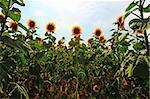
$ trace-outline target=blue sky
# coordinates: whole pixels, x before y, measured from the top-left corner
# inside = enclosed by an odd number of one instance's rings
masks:
[[[82,32],[81,38],[82,38],[86,41],[87,38],[92,37],[92,33],[95,27],[96,28],[102,28],[103,32],[103,34],[107,39],[110,38],[111,33],[108,31],[113,27],[112,23],[116,20],[117,17],[124,14],[124,11],[125,9],[132,0],[24,0],[26,5],[25,7],[21,7],[22,15],[21,22],[26,23],[27,23],[28,19],[32,19],[36,20],[38,29],[37,32],[41,37],[44,37],[45,31],[45,25],[49,22],[54,22],[56,25],[56,32],[55,37],[56,35],[57,40],[64,36],[66,39],[66,41],[70,41],[68,40],[73,37],[72,34],[72,26],[77,25],[81,26],[82,28],[83,34]]]

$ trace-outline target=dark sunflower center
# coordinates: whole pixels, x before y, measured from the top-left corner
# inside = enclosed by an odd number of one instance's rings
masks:
[[[77,28],[75,28],[74,31],[75,34],[79,34],[80,32],[81,31]]]
[[[63,85],[62,90],[63,91],[65,91],[65,87]]]
[[[12,24],[11,28],[13,29],[11,30],[17,30],[17,24]]]
[[[63,43],[60,41],[58,41],[58,45],[61,45]]]
[[[100,31],[96,31],[96,35],[95,33],[96,36],[100,36],[101,32]]]
[[[95,87],[95,91],[99,90],[98,87]]]
[[[54,30],[54,26],[52,25],[48,25],[48,30]]]
[[[34,27],[35,25],[35,24],[32,20],[29,25],[31,26],[29,27]]]

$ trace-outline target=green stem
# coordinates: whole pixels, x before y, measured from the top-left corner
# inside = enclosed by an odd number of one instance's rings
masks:
[[[132,12],[132,14],[138,17],[139,18],[141,17],[136,14]]]
[[[150,55],[149,50],[148,37],[145,29],[144,31],[144,35],[146,44],[147,53],[146,53],[148,57]],[[144,17],[143,12],[143,7],[145,0],[144,1],[142,4],[142,0],[140,0],[140,6],[139,4],[140,10],[139,8],[140,12],[140,13],[142,21],[142,27],[144,23],[143,22]]]
[[[6,13],[4,21],[2,25],[2,27],[0,33],[0,40],[3,39],[1,38],[4,30],[4,29],[8,16],[8,12],[10,8],[10,4],[11,0],[9,0],[9,1]]]
[[[148,38],[146,30],[144,30],[144,34],[146,43],[147,52],[147,56],[149,56],[150,54],[149,49]]]

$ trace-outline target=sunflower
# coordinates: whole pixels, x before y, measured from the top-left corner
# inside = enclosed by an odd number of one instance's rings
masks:
[[[124,78],[123,77],[122,83],[124,86],[128,85],[128,83],[126,79]]]
[[[124,28],[124,16],[119,16],[117,19],[117,23],[120,30],[123,30]]]
[[[136,31],[137,34],[141,34],[144,33],[144,30],[139,29],[137,30]]]
[[[12,21],[8,23],[10,24],[9,25],[12,30],[13,31],[17,31],[18,29],[18,24],[17,26],[16,22]]]
[[[35,20],[29,19],[28,24],[28,28],[31,29],[35,29],[36,27],[36,21]]]
[[[59,40],[58,42],[58,46],[59,45],[63,44],[62,40]]]
[[[117,19],[117,23],[119,24],[124,22],[124,16],[119,16]]]
[[[68,49],[71,49],[72,47],[72,42],[70,40],[68,43]]]
[[[106,38],[102,35],[98,38],[104,43],[106,42]]]
[[[94,35],[97,39],[98,38],[102,35],[102,30],[100,28],[96,28],[94,31]]]
[[[58,41],[57,45],[64,45],[65,43],[65,37],[63,37],[59,40]]]
[[[39,42],[41,43],[41,44],[45,42],[44,39],[45,38],[40,38]]]
[[[106,46],[106,49],[109,49],[109,46]]]
[[[104,43],[106,42],[106,38],[104,37],[105,38],[101,41]]]
[[[2,23],[5,19],[5,15],[4,14],[0,14],[0,23]]]
[[[87,45],[91,46],[89,45],[91,45],[91,40],[92,42],[93,38],[89,38],[87,41]]]
[[[124,22],[117,24],[119,25],[119,29],[122,30],[124,29]]]
[[[94,84],[92,88],[94,92],[98,93],[100,90],[100,86],[95,84],[95,86]]]
[[[47,33],[48,32],[54,32],[56,30],[56,26],[53,22],[49,22],[46,26]]]
[[[80,36],[80,35],[82,32],[82,30],[80,26],[73,26],[72,31],[72,35],[76,36],[76,37]]]
[[[105,38],[102,34],[99,38],[102,42]]]

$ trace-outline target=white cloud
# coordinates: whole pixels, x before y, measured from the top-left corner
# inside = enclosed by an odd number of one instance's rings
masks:
[[[92,36],[93,29],[96,27],[101,27],[106,33],[111,29],[109,28],[113,21],[111,20],[120,14],[124,8],[129,2],[124,2],[125,1],[130,1],[128,0],[75,0],[77,1],[73,0],[26,0],[27,4],[32,6],[27,6],[33,11],[31,12],[37,22],[39,27],[40,27],[39,31],[40,35],[44,35],[42,31],[45,31],[45,24],[46,26],[47,22],[52,21],[56,24],[56,35],[57,39],[59,39],[63,36],[64,36],[69,40],[71,36],[71,29],[73,25],[79,25],[82,27],[83,33],[81,37],[83,37],[83,39],[85,39]],[[116,1],[123,2],[123,3],[120,4],[115,2],[104,2],[107,1]],[[96,1],[104,1],[102,2],[94,2]],[[29,13],[28,10],[26,15],[30,14]],[[106,35],[107,37],[109,36],[107,35]],[[30,2],[33,1],[35,2]],[[85,2],[88,1],[90,2]]]

